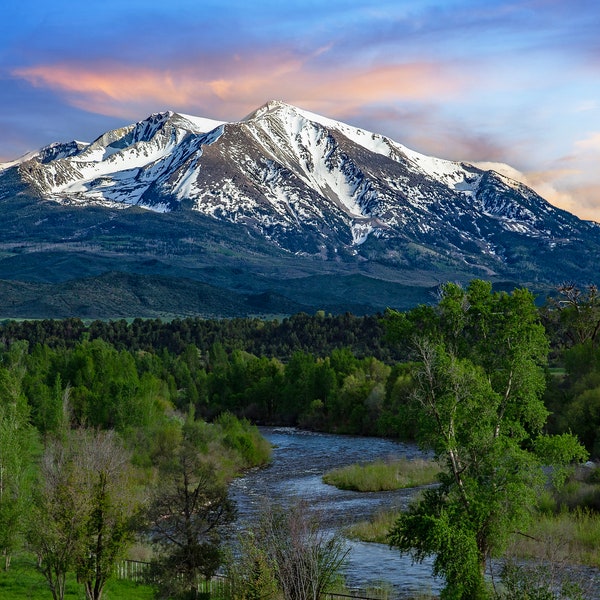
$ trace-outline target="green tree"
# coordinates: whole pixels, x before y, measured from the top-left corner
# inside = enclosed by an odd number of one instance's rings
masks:
[[[583,290],[571,284],[559,285],[557,296],[549,298],[544,311],[544,317],[553,335],[555,343],[560,346],[568,347],[589,342],[591,346],[595,348],[600,332],[600,295],[597,287],[593,284]]]
[[[312,354],[295,351],[285,369],[281,403],[279,408],[280,419],[289,424],[297,424],[300,415],[310,410],[310,404],[315,398],[315,373],[317,369],[317,363],[315,358]]]
[[[220,545],[224,526],[231,522],[234,514],[232,505],[228,498],[226,485],[220,481],[212,466],[203,457],[196,442],[203,437],[197,433],[192,413],[184,427],[183,436],[178,446],[172,450],[170,456],[164,457],[160,469],[160,477],[155,487],[147,512],[148,532],[158,551],[158,557],[153,563],[152,571],[154,580],[166,597],[198,597],[198,578],[212,576],[224,560]]]
[[[549,429],[554,432],[575,431],[595,459],[600,455],[600,348],[598,344],[598,334],[600,330],[600,298],[596,286],[590,286],[585,292],[573,286],[562,286],[559,290],[559,296],[550,300],[545,308],[544,317],[552,336],[556,364],[565,368],[564,376],[558,375],[554,376],[546,394],[546,402],[552,413],[549,422]]]
[[[417,418],[415,414],[416,407],[411,400],[414,383],[412,375],[413,367],[410,363],[400,363],[393,366],[386,383],[386,392],[381,414],[378,419],[376,425],[378,435],[386,437],[394,437],[404,440],[415,441],[417,434]]]
[[[100,600],[106,582],[112,574],[115,564],[123,555],[132,539],[131,521],[137,508],[130,482],[131,476],[128,456],[115,433],[111,431],[76,430],[64,432],[62,438],[48,440],[41,462],[41,478],[35,503],[29,537],[30,546],[37,553],[39,567],[49,586],[55,600],[64,598],[66,574],[73,569],[84,586],[87,600]]]
[[[474,280],[466,291],[451,283],[444,287],[437,308],[432,311],[420,311],[419,317],[389,314],[394,330],[402,332],[402,341],[412,344],[418,361],[413,370],[415,386],[412,401],[418,408],[418,441],[445,464],[439,486],[429,490],[400,517],[390,533],[390,543],[418,560],[434,555],[434,571],[446,579],[444,599],[471,600],[487,597],[483,575],[488,559],[502,552],[511,534],[527,525],[539,491],[545,482],[541,464],[563,463],[586,456],[583,448],[572,438],[545,438],[536,444],[548,415],[541,398],[545,384],[543,367],[548,346],[531,294],[526,290],[515,290],[512,294],[492,293],[490,284]]]
[[[86,477],[86,491],[89,496],[89,511],[82,526],[83,539],[75,558],[75,568],[78,580],[84,584],[87,600],[100,600],[106,583],[113,573],[117,561],[121,559],[133,538],[132,520],[138,508],[131,485],[132,475],[129,458],[116,434],[112,430],[98,432],[77,432],[75,441],[77,452],[81,454],[81,467]]]
[[[375,424],[381,413],[385,396],[385,385],[391,370],[388,366],[373,358],[356,361],[354,370],[343,378],[343,382],[335,397],[331,402],[330,419],[335,424],[336,430],[342,433],[367,434],[374,434]]]
[[[0,367],[0,549],[5,558],[4,568],[9,569],[12,552],[19,546],[24,531],[30,503],[35,471],[35,456],[38,442],[36,432],[29,423],[29,411],[25,400],[21,394],[19,376],[8,370]]]
[[[40,466],[40,481],[37,488],[28,537],[29,545],[38,557],[38,568],[46,580],[54,600],[63,600],[65,592],[66,575],[73,566],[75,555],[81,542],[83,525],[88,508],[86,495],[75,492],[81,489],[82,483],[79,478],[80,473],[73,469],[69,455],[62,443],[57,440],[47,442]]]

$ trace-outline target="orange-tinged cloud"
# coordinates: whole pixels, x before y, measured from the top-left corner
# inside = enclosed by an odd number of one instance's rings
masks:
[[[464,89],[464,81],[456,76],[448,77],[442,76],[440,65],[424,62],[380,67],[358,73],[354,76],[345,77],[340,81],[335,82],[334,94],[352,94],[354,98],[362,102],[371,101],[384,101],[392,99],[424,99],[439,98],[439,94],[448,95],[453,95]]]
[[[584,219],[593,220],[600,222],[600,181],[585,182],[582,178],[581,169],[573,157],[569,157],[564,160],[565,164],[548,170],[523,173],[505,163],[483,162],[476,163],[477,166],[483,169],[492,169],[517,181],[521,182],[535,190],[539,195],[555,206],[568,211]]]
[[[600,183],[595,183],[576,185],[571,185],[563,189],[558,189],[552,185],[545,185],[535,190],[551,203],[572,213],[584,219],[600,222]]]
[[[205,81],[189,80],[178,73],[142,68],[132,69],[109,65],[91,70],[81,65],[59,64],[61,65],[43,65],[14,71],[14,75],[22,78],[37,87],[47,87],[65,95],[68,102],[79,108],[93,112],[115,116],[131,117],[130,106],[138,104],[153,104],[168,108],[173,105],[183,105],[188,104],[201,87],[210,92],[223,92],[223,81]]]
[[[321,49],[311,57],[265,55],[245,57],[232,57],[231,61],[219,67],[201,61],[166,70],[117,64],[82,65],[69,63],[42,65],[15,70],[12,74],[36,86],[54,89],[72,105],[91,112],[127,118],[140,118],[139,110],[171,109],[192,111],[203,116],[215,117],[232,116],[233,111],[240,110],[245,114],[267,100],[277,98],[314,110],[325,108],[330,116],[339,117],[350,114],[363,104],[373,102],[437,99],[458,94],[465,86],[465,79],[436,63],[418,62],[369,68],[313,68],[307,63],[326,50]]]

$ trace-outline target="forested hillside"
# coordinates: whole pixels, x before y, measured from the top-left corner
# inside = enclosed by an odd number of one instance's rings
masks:
[[[284,320],[234,319],[227,320],[177,319],[166,323],[159,320],[96,321],[86,324],[78,319],[6,322],[0,327],[0,338],[5,351],[21,347],[26,374],[22,386],[32,410],[32,421],[41,432],[52,431],[59,418],[61,396],[68,387],[75,422],[97,426],[123,428],[154,421],[157,402],[184,412],[192,405],[197,415],[210,420],[227,410],[261,424],[284,424],[345,433],[413,438],[416,419],[405,406],[413,385],[410,362],[417,358],[410,350],[409,338],[389,340],[389,331],[398,325],[392,314],[365,316],[300,313]],[[578,434],[595,457],[600,455],[597,409],[600,404],[600,350],[597,345],[600,316],[600,301],[594,286],[586,290],[565,287],[539,310],[539,320],[544,324],[550,349],[545,396],[550,415],[547,427],[551,432],[573,431]],[[423,305],[402,314],[405,321],[418,324],[418,332],[426,333],[436,317],[437,307]]]

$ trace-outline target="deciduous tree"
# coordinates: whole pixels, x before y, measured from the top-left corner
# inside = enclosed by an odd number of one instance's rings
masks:
[[[246,534],[242,547],[240,571],[244,576],[240,582],[238,573],[238,586],[254,592],[250,595],[241,593],[242,598],[257,598],[273,595],[275,582],[285,600],[320,600],[340,573],[350,549],[341,538],[324,530],[321,515],[310,509],[306,503],[301,502],[289,507],[266,504],[257,521]]]
[[[455,600],[474,600],[487,597],[483,576],[487,560],[503,550],[510,535],[526,526],[539,490],[544,483],[542,464],[563,463],[586,456],[584,450],[573,437],[539,438],[548,415],[541,398],[545,383],[543,369],[548,346],[531,294],[525,290],[515,290],[512,294],[492,293],[490,284],[475,280],[466,291],[453,284],[444,287],[438,306],[434,311],[419,311],[418,316],[389,314],[394,329],[413,345],[417,361],[413,371],[415,389],[412,400],[419,409],[418,437],[421,444],[435,453],[446,465],[438,487],[429,490],[400,517],[390,534],[390,543],[418,560],[433,554],[435,572],[447,579],[443,598]]]
[[[41,477],[29,539],[31,547],[38,555],[40,569],[49,585],[55,600],[61,600],[64,596],[66,574],[72,570],[76,572],[79,581],[84,584],[87,600],[100,600],[106,582],[112,574],[115,564],[123,555],[132,537],[131,520],[137,508],[131,486],[129,457],[116,434],[111,431],[74,430],[65,432],[62,437],[48,441],[41,463]]]
[[[200,452],[192,413],[184,427],[183,438],[170,456],[164,457],[160,470],[160,475],[148,511],[148,532],[158,551],[158,556],[153,565],[155,581],[166,596],[197,597],[199,577],[211,577],[223,561],[221,543],[224,526],[231,522],[234,516],[233,507],[228,498],[226,486],[219,478]]]
[[[24,531],[26,519],[30,502],[35,470],[35,455],[38,443],[36,432],[29,423],[29,411],[24,398],[21,394],[19,377],[9,370],[0,367],[0,549],[4,557],[4,568],[9,569],[12,552],[18,547]]]

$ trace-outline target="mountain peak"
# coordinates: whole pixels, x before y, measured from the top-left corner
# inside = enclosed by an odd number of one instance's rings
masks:
[[[300,109],[292,105],[279,100],[271,99],[244,117],[240,122],[244,122],[253,120],[262,117],[267,114],[283,110],[296,112]]]
[[[551,206],[531,189],[494,172],[491,165],[471,165],[419,154],[384,136],[315,114],[277,100],[271,100],[240,121],[227,123],[171,111],[157,112],[138,122],[101,134],[93,143],[54,144],[0,167],[0,201],[4,215],[0,236],[8,257],[0,261],[6,272],[58,277],[64,263],[80,270],[94,254],[93,274],[117,263],[138,272],[178,272],[196,278],[230,282],[228,289],[251,294],[258,291],[298,289],[303,301],[310,296],[304,276],[318,274],[310,306],[321,305],[333,293],[345,307],[358,300],[378,309],[395,304],[408,288],[422,287],[424,301],[430,287],[441,281],[482,277],[521,284],[593,281],[600,258],[600,227]],[[330,282],[330,275],[351,275],[352,286]],[[56,260],[48,250],[61,252],[65,262]],[[390,294],[381,296],[382,285]]]

